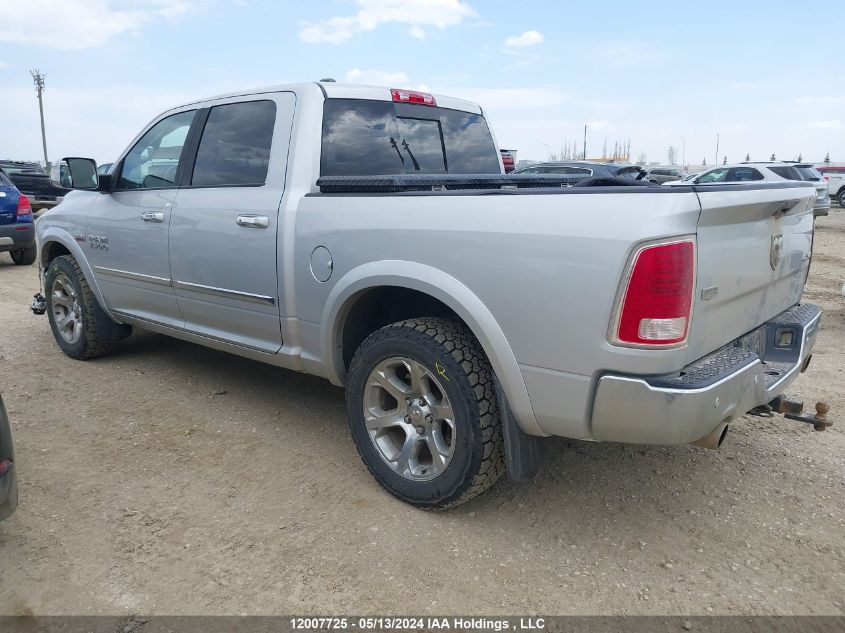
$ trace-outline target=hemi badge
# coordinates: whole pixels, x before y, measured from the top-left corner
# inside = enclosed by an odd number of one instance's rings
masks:
[[[709,300],[713,298],[717,295],[719,290],[719,286],[710,286],[712,287],[704,288],[701,292],[701,300]]]

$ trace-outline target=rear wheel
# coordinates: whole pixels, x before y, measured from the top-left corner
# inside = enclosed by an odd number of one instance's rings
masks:
[[[111,320],[98,304],[76,260],[71,255],[63,255],[50,262],[45,281],[47,312],[55,340],[64,353],[73,358],[81,360],[94,358],[111,352],[119,341],[132,333],[129,326],[118,324]]]
[[[840,191],[838,195],[838,203],[840,207],[845,208],[845,187],[843,187]]]
[[[462,324],[445,318],[422,318],[398,322],[376,331],[361,344],[350,365],[347,387],[347,412],[352,435],[362,459],[377,481],[395,496],[414,505],[427,508],[454,507],[476,496],[494,484],[504,471],[503,441],[491,367],[484,353],[470,331]]]
[[[11,251],[10,254],[15,265],[30,265],[34,263],[37,255],[37,250],[35,246],[32,247]]]

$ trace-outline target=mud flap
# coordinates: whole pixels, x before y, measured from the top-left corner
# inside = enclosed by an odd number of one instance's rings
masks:
[[[511,410],[505,394],[497,378],[494,378],[497,400],[499,407],[504,444],[507,476],[511,481],[520,482],[527,482],[532,480],[539,472],[543,464],[543,437],[526,435],[520,427]]]

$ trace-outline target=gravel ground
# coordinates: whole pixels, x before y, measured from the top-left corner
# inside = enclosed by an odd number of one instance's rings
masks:
[[[721,449],[643,447],[550,440],[546,468],[536,482],[516,485],[506,481],[463,507],[444,513],[418,511],[393,499],[372,480],[360,462],[347,431],[341,391],[322,380],[281,370],[152,334],[136,334],[113,356],[84,364],[64,357],[53,341],[45,318],[31,315],[26,309],[37,286],[36,269],[14,267],[7,255],[0,255],[0,386],[10,412],[17,451],[21,499],[17,514],[0,525],[0,614],[108,614],[443,613],[512,614],[843,614],[845,610],[845,442],[841,423],[825,433],[782,419],[740,418]],[[835,421],[845,406],[845,303],[840,292],[845,276],[845,211],[818,220],[815,258],[806,297],[826,309],[813,364],[789,391],[810,403],[827,398]]]

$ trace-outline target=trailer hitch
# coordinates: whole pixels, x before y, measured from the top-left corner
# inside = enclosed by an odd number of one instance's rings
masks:
[[[790,398],[784,395],[779,395],[767,404],[752,409],[748,414],[760,417],[773,417],[776,413],[781,414],[787,419],[812,424],[815,431],[824,431],[834,423],[826,418],[830,408],[827,402],[817,402],[815,406],[815,415],[803,413],[804,403]]]
[[[42,293],[39,292],[34,295],[33,301],[30,307],[31,311],[36,315],[44,315],[46,311],[47,307],[46,300]]]

